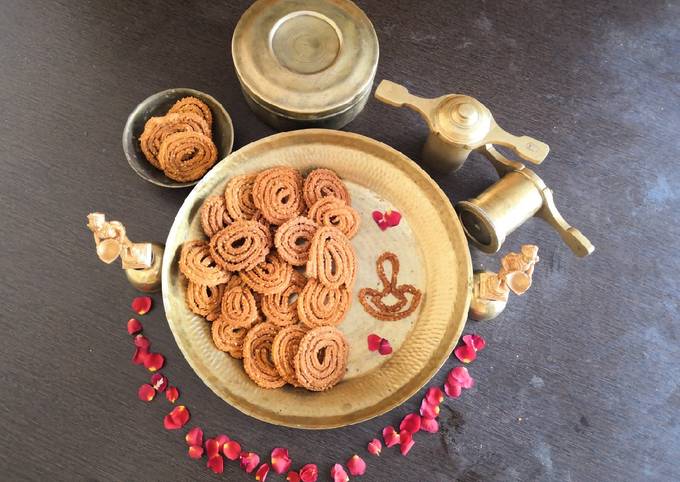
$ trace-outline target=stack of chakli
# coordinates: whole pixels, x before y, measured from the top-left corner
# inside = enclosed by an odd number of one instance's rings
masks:
[[[258,385],[265,388],[278,388],[287,384],[315,391],[327,390],[337,384],[346,373],[349,345],[343,333],[337,328],[348,312],[352,298],[351,293],[357,274],[357,257],[350,240],[358,232],[360,220],[345,185],[332,170],[315,168],[305,178],[296,170],[282,165],[259,172],[232,177],[226,184],[223,194],[207,198],[200,209],[201,225],[208,240],[187,241],[183,246],[178,267],[187,279],[186,299],[189,309],[212,323],[211,332],[215,347],[242,361],[245,372]]]

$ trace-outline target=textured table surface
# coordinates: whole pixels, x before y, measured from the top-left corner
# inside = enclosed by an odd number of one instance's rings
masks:
[[[385,1],[364,0],[360,3],[376,26],[381,48],[377,79],[391,78],[428,97],[455,91],[472,94],[488,105],[508,131],[533,135],[551,145],[551,156],[536,170],[555,191],[558,207],[598,248],[591,258],[576,259],[546,224],[533,219],[508,239],[505,247],[515,249],[523,242],[537,243],[541,250],[533,288],[525,297],[513,298],[506,313],[493,322],[468,324],[467,330],[484,334],[489,345],[470,369],[478,385],[459,399],[444,402],[439,434],[421,434],[407,459],[389,449],[378,459],[370,458],[366,480],[676,480],[680,478],[680,363],[680,265],[676,251],[679,241],[680,3],[666,2]],[[0,347],[0,469],[1,479],[217,480],[201,463],[187,459],[183,437],[162,427],[167,401],[146,405],[137,400],[136,391],[147,375],[130,363],[131,345],[124,328],[133,292],[118,268],[99,263],[84,225],[86,213],[97,209],[125,222],[133,240],[163,240],[187,190],[164,190],[146,183],[129,169],[119,143],[126,116],[140,100],[164,88],[186,86],[210,93],[223,103],[235,119],[236,148],[272,133],[246,107],[232,69],[229,47],[232,31],[247,2],[26,2],[9,0],[0,5],[0,297],[2,304]],[[360,425],[332,431],[309,432],[271,426],[246,417],[212,394],[184,361],[165,322],[159,295],[154,311],[143,320],[155,348],[169,357],[165,373],[179,386],[196,422],[212,433],[223,431],[266,456],[275,445],[288,447],[295,462],[317,462],[325,478],[331,464],[359,451],[387,424],[397,424],[404,414],[416,408],[422,393],[390,413]],[[347,129],[383,141],[418,161],[426,127],[415,114],[372,101]],[[474,155],[459,173],[434,177],[454,202],[477,193],[496,179],[487,162]],[[495,268],[497,260],[473,250],[474,265]],[[222,479],[251,480],[232,462]],[[433,381],[440,383],[455,361],[451,359]]]

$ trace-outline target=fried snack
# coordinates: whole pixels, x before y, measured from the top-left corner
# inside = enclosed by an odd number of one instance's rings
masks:
[[[307,281],[305,277],[293,269],[289,285],[281,293],[269,294],[263,296],[261,302],[261,310],[267,321],[279,326],[286,326],[298,323],[299,320],[297,308],[300,293],[304,287]]]
[[[226,208],[225,201],[223,196],[211,196],[206,199],[201,207],[200,213],[201,219],[201,225],[204,232],[208,238],[211,238],[214,234],[223,229],[233,221],[228,214]]]
[[[186,302],[189,309],[196,314],[204,317],[209,321],[213,321],[219,317],[221,311],[220,306],[225,287],[225,284],[210,287],[210,286],[199,284],[189,280],[186,292]]]
[[[213,341],[217,349],[228,353],[233,357],[238,359],[243,358],[243,345],[249,328],[235,326],[228,323],[226,319],[219,317],[211,324],[211,333]]]
[[[322,285],[337,288],[345,284],[350,290],[355,281],[358,261],[353,247],[348,238],[338,228],[325,226],[319,228],[313,237],[309,252],[309,257],[306,267],[306,275],[311,278],[317,278]]]
[[[143,153],[146,158],[152,165],[158,169],[163,169],[163,165],[159,158],[159,152],[162,144],[169,135],[186,131],[198,132],[206,135],[210,135],[210,126],[203,117],[192,113],[174,113],[165,116],[149,118],[145,125],[144,130],[140,137],[140,146]]]
[[[378,259],[376,263],[377,274],[383,286],[382,291],[371,288],[362,288],[359,293],[359,299],[366,312],[378,320],[387,321],[396,321],[407,317],[416,310],[423,294],[418,289],[411,285],[406,284],[398,285],[399,261],[397,256],[390,252],[384,252]],[[391,304],[385,304],[384,299],[391,294],[397,301]],[[391,276],[389,280],[385,272],[385,263],[391,264]]]
[[[274,364],[282,378],[288,383],[296,387],[300,386],[295,373],[295,367],[294,363],[299,347],[300,342],[307,331],[299,325],[292,325],[281,329],[274,338],[272,346],[272,356]]]
[[[192,96],[183,98],[178,101],[169,109],[168,114],[175,113],[192,113],[201,116],[206,122],[209,128],[212,126],[212,113],[209,107],[202,101],[195,97]],[[210,132],[207,133],[209,136]]]
[[[252,194],[252,190],[257,174],[249,174],[232,177],[226,184],[224,195],[228,213],[232,219],[237,220],[237,219],[248,220],[255,218],[259,211],[255,205]]]
[[[264,260],[270,249],[272,243],[270,231],[262,224],[256,221],[237,220],[213,236],[210,241],[210,252],[213,258],[218,265],[229,271],[235,271],[251,269]]]
[[[270,294],[279,293],[286,289],[290,282],[293,269],[291,265],[282,260],[275,251],[269,253],[263,261],[250,270],[244,271],[240,271],[239,275],[244,283],[255,292],[262,294]]]
[[[308,174],[304,182],[303,191],[304,201],[309,209],[322,197],[332,196],[342,200],[349,206],[352,202],[348,191],[342,180],[338,177],[336,173],[328,169],[315,169]]]
[[[278,388],[286,384],[286,381],[282,378],[272,360],[272,345],[279,328],[272,324],[273,323],[260,323],[251,328],[246,336],[243,347],[243,364],[247,375],[259,386],[265,388]]]
[[[311,241],[318,227],[316,223],[304,216],[298,216],[287,221],[280,226],[276,231],[274,238],[274,243],[281,258],[295,266],[301,266],[307,264]]]
[[[203,176],[214,164],[217,158],[217,148],[210,137],[199,132],[186,131],[170,134],[164,139],[158,152],[158,161],[166,176],[180,182],[196,180]],[[171,114],[175,115],[190,115],[188,114]]]
[[[310,278],[300,293],[297,302],[297,308],[299,320],[305,325],[310,328],[315,328],[321,326],[336,326],[343,320],[351,304],[351,297],[347,287],[334,288],[323,285],[316,279]]]
[[[231,325],[238,327],[244,327],[248,328],[254,324],[258,317],[258,311],[255,299],[251,290],[247,287],[240,285],[240,283],[230,283],[225,290],[222,297],[220,307],[220,318],[224,319]]]
[[[353,208],[340,199],[332,196],[319,198],[310,208],[307,216],[320,226],[327,226],[336,227],[351,239],[358,231],[360,223],[360,218],[358,212]]]
[[[310,330],[302,338],[295,359],[295,371],[297,380],[303,387],[313,391],[321,391],[329,389],[338,383],[346,373],[348,354],[348,343],[342,332],[334,327],[325,326]]]
[[[182,247],[179,263],[180,270],[190,281],[211,287],[229,282],[230,274],[215,262],[207,243],[203,241],[196,240],[184,243]]]
[[[261,171],[255,179],[252,190],[253,199],[256,207],[260,210],[265,219],[272,224],[279,225],[301,214],[305,207],[302,195],[303,178],[296,169],[280,166]]]

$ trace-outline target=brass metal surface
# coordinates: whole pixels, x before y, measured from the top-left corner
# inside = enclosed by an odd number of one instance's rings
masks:
[[[480,294],[481,290],[481,286],[484,281],[484,277],[493,276],[497,273],[486,271],[475,272],[473,276],[473,291],[469,311],[469,317],[476,321],[485,321],[493,319],[500,315],[507,305],[507,299],[490,299]]]
[[[126,276],[131,285],[140,291],[150,293],[157,292],[161,290],[162,261],[164,252],[164,245],[160,243],[150,243],[152,248],[152,260],[151,264],[148,268],[138,269],[130,268],[125,270]]]
[[[523,159],[539,165],[548,154],[549,148],[547,144],[527,136],[515,136],[502,129],[495,121],[489,109],[476,99],[467,95],[451,94],[431,99],[419,97],[412,94],[403,86],[384,79],[376,89],[375,97],[386,104],[398,107],[408,107],[420,114],[427,123],[430,131],[422,152],[423,161],[437,170],[454,171],[460,168],[471,151],[478,149],[487,144],[495,144],[510,148]]]
[[[232,56],[236,73],[249,104],[261,118],[276,128],[296,128],[314,126],[340,128],[353,119],[363,107],[370,92],[377,67],[379,52],[377,36],[371,23],[362,10],[349,0],[258,0],[249,7],[237,24],[232,40]]]
[[[425,384],[448,358],[465,324],[472,290],[472,272],[469,251],[463,230],[447,197],[425,172],[407,157],[384,144],[360,135],[332,130],[311,129],[279,134],[252,143],[235,152],[220,163],[193,189],[178,212],[167,239],[163,268],[163,302],[170,327],[183,354],[201,379],[219,396],[244,413],[273,424],[310,429],[334,428],[360,422],[383,413],[401,404]],[[335,170],[348,186],[354,206],[361,215],[361,228],[353,241],[359,260],[358,278],[352,293],[353,302],[346,318],[339,326],[349,340],[350,350],[347,375],[339,384],[329,391],[316,393],[290,387],[268,390],[258,387],[244,373],[241,362],[218,350],[213,345],[208,322],[190,312],[185,305],[185,281],[180,275],[177,264],[181,244],[186,240],[203,238],[198,211],[205,197],[222,192],[229,177],[281,164],[288,165],[305,173],[318,166]],[[417,286],[424,294],[419,310],[400,322],[380,322],[366,314],[357,299],[359,288],[378,286],[374,265],[379,254],[388,250],[398,254],[401,264],[400,281]],[[396,208],[403,214],[401,225],[382,232],[371,218],[372,210],[385,210]],[[368,351],[366,336],[374,331],[389,339],[395,351],[389,358]]]

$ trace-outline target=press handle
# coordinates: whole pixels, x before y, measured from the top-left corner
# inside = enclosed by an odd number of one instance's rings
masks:
[[[580,257],[585,257],[591,254],[595,248],[588,238],[577,229],[569,225],[558,210],[555,204],[552,191],[548,187],[544,187],[541,193],[543,200],[543,204],[537,215],[546,221],[555,229],[566,244],[567,244],[574,254]]]
[[[434,113],[440,101],[440,98],[430,99],[417,96],[410,93],[407,88],[403,86],[388,80],[382,80],[375,91],[375,98],[391,106],[400,108],[407,107],[419,113],[428,124],[431,131],[433,128],[433,123]]]
[[[502,129],[494,120],[491,128],[485,139],[479,144],[495,144],[509,148],[523,159],[535,164],[541,164],[547,156],[549,152],[549,146],[545,143],[528,136],[516,136]]]

